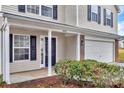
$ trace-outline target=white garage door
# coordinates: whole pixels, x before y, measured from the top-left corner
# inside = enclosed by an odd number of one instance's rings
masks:
[[[87,40],[85,42],[85,59],[92,59],[104,62],[112,62],[113,60],[114,55],[113,57],[114,53],[112,52],[114,52],[114,48],[112,47],[114,47],[112,42],[106,42],[102,41],[104,42],[99,41],[95,41]]]

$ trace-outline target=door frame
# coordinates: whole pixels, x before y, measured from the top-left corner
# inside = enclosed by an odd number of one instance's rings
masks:
[[[42,60],[40,55],[40,68],[46,67],[45,66],[45,57],[46,53],[45,48],[46,47],[45,44],[45,37],[49,37],[46,35],[40,35],[40,51],[41,49],[41,38],[43,38],[43,64],[41,64],[41,60]],[[51,37],[56,39],[56,58],[55,56],[56,60],[56,64],[57,62],[57,58],[58,50],[57,52],[58,48],[58,37],[57,36],[53,36]],[[41,55],[41,50],[40,53]]]

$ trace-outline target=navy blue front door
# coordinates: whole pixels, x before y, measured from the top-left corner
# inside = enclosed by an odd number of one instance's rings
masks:
[[[52,38],[52,51],[51,49],[52,54],[51,61],[52,59],[51,63],[52,61],[52,66],[54,66],[56,62],[56,38]],[[48,37],[45,37],[45,55],[46,53],[45,58],[45,66],[48,67]]]

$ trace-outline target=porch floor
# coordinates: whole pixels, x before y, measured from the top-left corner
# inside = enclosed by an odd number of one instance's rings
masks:
[[[48,68],[44,68],[36,70],[22,72],[14,73],[13,72],[10,76],[10,82],[13,83],[17,83],[26,81],[36,79],[47,77],[48,77]],[[52,70],[52,75],[56,75],[53,69]]]

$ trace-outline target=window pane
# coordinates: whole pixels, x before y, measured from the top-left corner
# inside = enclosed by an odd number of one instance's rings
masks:
[[[19,35],[14,35],[14,39],[15,41],[19,41]]]
[[[30,39],[29,41],[29,36],[21,35],[15,35],[14,38],[14,60],[25,60],[29,59],[29,50],[30,44],[29,46],[30,42],[29,44]],[[15,47],[16,47],[16,48],[15,49]]]
[[[14,60],[24,60],[29,59],[29,49],[14,49],[14,53],[15,51],[14,56]]]
[[[52,17],[52,8],[50,7],[44,6],[42,5],[41,9],[42,7],[42,15],[50,17]]]
[[[20,43],[15,41],[14,44],[15,47],[19,47],[20,45]]]
[[[30,13],[39,14],[39,5],[27,5],[27,11]]]
[[[110,26],[111,26],[111,20],[107,18],[107,25]]]
[[[92,21],[98,22],[97,21],[97,14],[96,13],[92,13]]]
[[[96,5],[92,5],[91,7],[91,11],[97,14],[98,12],[98,6]]]
[[[108,9],[106,9],[106,18],[111,19],[111,11]]]

